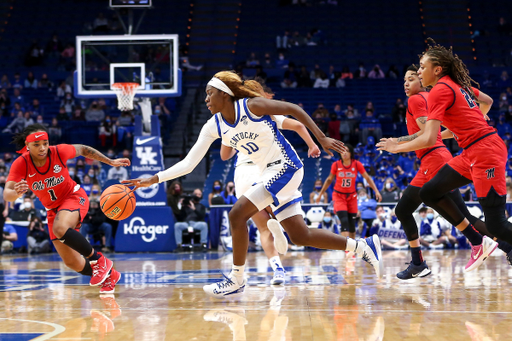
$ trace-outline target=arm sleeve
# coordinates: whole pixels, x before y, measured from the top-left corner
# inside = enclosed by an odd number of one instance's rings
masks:
[[[67,160],[72,159],[76,157],[76,150],[74,146],[73,145],[65,144],[60,144],[56,146],[58,153],[63,163],[66,163]]]
[[[366,171],[362,163],[361,162],[356,160],[356,168],[359,173],[359,174],[363,175],[362,174],[366,173]]]
[[[17,182],[21,181],[21,180],[26,178],[27,174],[27,167],[24,159],[20,156],[12,163],[6,182],[12,181]]]
[[[429,95],[428,120],[434,119],[443,122],[445,111],[452,105],[454,101],[455,97],[454,91],[449,87],[443,84],[438,84],[440,85],[433,88]]]
[[[196,142],[184,159],[166,170],[157,173],[159,183],[180,177],[193,171],[198,164],[203,158],[213,142],[220,137],[216,131],[216,124],[213,116],[203,127]]]
[[[282,126],[283,123],[287,117],[283,115],[272,115],[271,117],[276,123],[278,129],[283,129]]]
[[[421,117],[428,117],[427,103],[423,97],[419,95],[415,95],[410,98],[408,103],[409,107],[409,110],[412,114],[415,121],[416,120]]]
[[[337,167],[336,163],[338,162],[334,162],[331,167],[331,174],[336,175],[337,173]]]

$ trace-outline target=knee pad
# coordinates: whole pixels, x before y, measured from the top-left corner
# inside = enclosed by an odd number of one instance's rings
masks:
[[[336,213],[339,219],[341,224],[340,231],[342,232],[346,232],[350,230],[349,223],[349,217],[347,211],[339,211]]]
[[[349,232],[351,233],[355,233],[356,231],[355,225],[356,227],[357,214],[353,213],[349,213],[348,216],[349,228]]]
[[[429,206],[430,206],[432,202],[435,202],[437,198],[438,199],[440,195],[439,194],[436,190],[435,185],[430,181],[423,185],[419,192],[420,197],[423,202]]]

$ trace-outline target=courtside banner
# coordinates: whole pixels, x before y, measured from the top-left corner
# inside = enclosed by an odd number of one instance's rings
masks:
[[[161,140],[160,136],[135,136],[133,141],[132,166],[131,179],[150,177],[160,171],[164,170],[164,166]],[[145,207],[166,206],[166,200],[165,185],[162,183],[145,188],[140,188],[135,191],[137,205],[136,214],[139,207]]]

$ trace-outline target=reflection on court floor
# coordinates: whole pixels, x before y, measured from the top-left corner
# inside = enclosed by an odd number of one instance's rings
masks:
[[[287,272],[286,286],[269,286],[272,272],[263,253],[250,253],[247,261],[249,286],[242,298],[221,301],[206,297],[201,286],[216,281],[229,271],[232,261],[231,254],[214,253],[178,254],[113,254],[114,266],[124,274],[115,295],[99,296],[97,288],[88,286],[88,279],[67,269],[55,255],[33,257],[21,256],[4,256],[0,258],[0,295],[3,307],[0,313],[0,340],[290,340],[453,340],[507,340],[512,334],[512,320],[511,295],[512,269],[503,256],[490,257],[479,270],[468,273],[462,272],[470,252],[465,250],[424,252],[432,271],[432,276],[403,282],[394,275],[406,266],[407,252],[384,252],[385,274],[382,280],[376,280],[372,269],[359,259],[345,258],[345,252],[292,252],[282,259]]]

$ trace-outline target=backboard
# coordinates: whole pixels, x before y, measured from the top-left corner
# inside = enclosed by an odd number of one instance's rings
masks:
[[[111,84],[119,82],[134,82],[140,84],[135,97],[175,97],[181,95],[181,70],[179,70],[178,41],[178,34],[165,34],[161,35],[120,35],[76,36],[76,61],[77,69],[75,73],[75,97],[80,98],[92,98],[96,97],[115,98],[115,94],[111,89]]]

